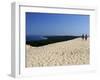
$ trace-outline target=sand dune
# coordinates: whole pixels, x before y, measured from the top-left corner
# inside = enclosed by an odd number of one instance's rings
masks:
[[[82,38],[79,38],[75,39],[67,41],[59,42],[55,43],[40,47],[34,47],[27,45],[26,46],[26,67],[30,67],[45,66],[56,66],[69,65],[84,64],[89,64],[89,38],[87,41],[80,39]]]

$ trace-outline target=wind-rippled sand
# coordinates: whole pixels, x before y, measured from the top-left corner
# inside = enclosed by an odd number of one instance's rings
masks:
[[[89,56],[90,56],[89,52],[90,54],[89,49],[89,38],[87,41],[80,39],[82,38],[78,38],[76,39],[75,39],[67,41],[59,42],[51,44],[44,46],[38,47],[34,47],[27,45],[26,46],[26,67],[32,67],[47,66],[57,66],[68,65],[72,65],[85,64],[89,64]]]

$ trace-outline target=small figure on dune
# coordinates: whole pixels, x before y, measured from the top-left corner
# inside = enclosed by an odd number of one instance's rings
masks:
[[[85,38],[85,40],[87,40],[87,36],[88,37],[86,33]]]
[[[84,34],[82,34],[82,40],[84,40]]]

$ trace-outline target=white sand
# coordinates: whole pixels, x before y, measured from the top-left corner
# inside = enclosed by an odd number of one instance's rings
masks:
[[[83,64],[89,64],[89,38],[87,41],[80,39],[82,38],[78,38],[76,39],[71,40],[67,41],[66,41],[55,43],[40,47],[31,47],[33,46],[26,45],[26,67],[30,67],[43,66],[53,66],[68,65]]]

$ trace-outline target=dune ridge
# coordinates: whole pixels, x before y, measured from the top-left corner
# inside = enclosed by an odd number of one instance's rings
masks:
[[[78,38],[71,40],[67,41],[59,42],[51,44],[45,45],[46,46],[37,47],[33,47],[29,45],[26,45],[26,57],[25,55],[26,59],[25,58],[26,62],[25,66],[28,67],[32,67],[47,66],[56,66],[71,65],[76,65],[89,64],[89,52],[90,54],[89,49],[89,37],[86,41],[81,39],[82,38]]]

